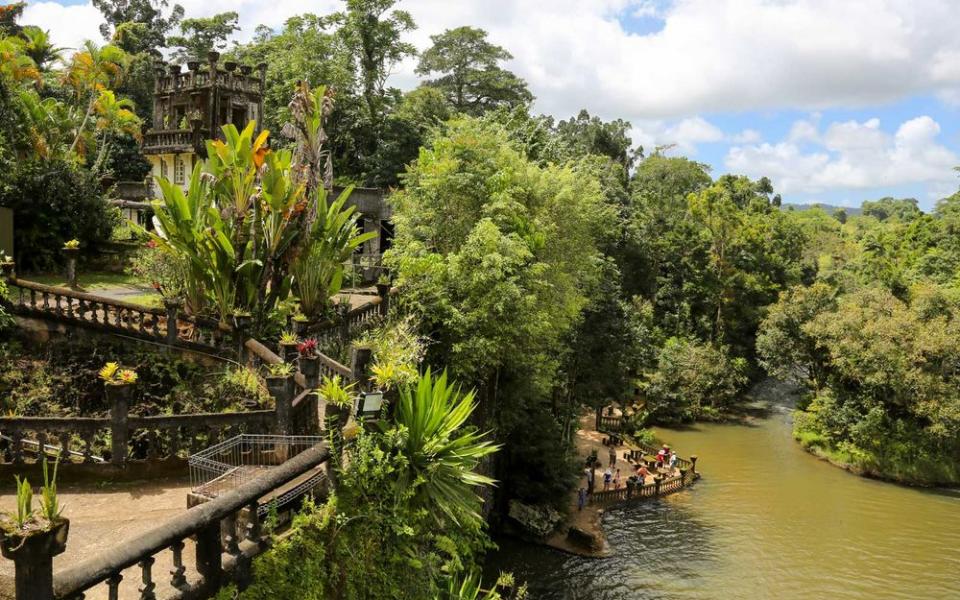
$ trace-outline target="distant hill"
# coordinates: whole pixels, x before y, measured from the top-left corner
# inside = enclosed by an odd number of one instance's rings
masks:
[[[782,210],[789,210],[789,206],[796,210],[806,210],[818,207],[831,215],[836,211],[840,209],[845,210],[848,216],[860,215],[862,211],[860,207],[855,207],[837,206],[826,204],[808,204],[784,203],[782,206]]]

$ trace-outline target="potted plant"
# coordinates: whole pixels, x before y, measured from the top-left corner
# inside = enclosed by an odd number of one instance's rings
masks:
[[[389,276],[385,274],[381,274],[378,278],[375,285],[379,296],[384,297],[388,295],[392,286]]]
[[[285,362],[292,362],[296,357],[298,353],[297,348],[300,342],[299,337],[293,331],[286,331],[281,334],[279,344],[281,352],[280,353]]]
[[[44,484],[41,490],[41,505],[39,514],[33,509],[33,491],[28,480],[15,476],[17,492],[17,500],[16,513],[6,515],[0,522],[3,538],[0,542],[0,551],[7,559],[15,559],[19,551],[34,555],[45,555],[55,556],[65,552],[69,529],[69,520],[62,517],[62,507],[58,500],[56,481],[59,458],[54,465],[52,479],[49,475],[47,460],[45,456],[42,463]]]
[[[310,338],[300,343],[297,347],[299,355],[299,363],[300,371],[308,381],[316,382],[319,375],[319,367],[320,369],[318,350],[317,352],[318,344],[316,339]]]
[[[238,331],[246,331],[252,322],[252,314],[247,311],[236,309],[233,314],[234,326]]]
[[[105,392],[109,403],[114,406],[119,402],[128,402],[132,393],[133,387],[137,380],[138,376],[135,370],[121,368],[117,362],[107,362],[99,372],[99,376],[105,385]]]
[[[325,402],[325,415],[327,422],[327,427],[332,431],[339,431],[347,422],[353,403],[353,392],[357,382],[344,385],[340,375],[335,375],[331,378],[325,376],[318,390],[319,395]]]
[[[292,318],[292,324],[295,333],[298,337],[302,337],[306,334],[309,323],[308,317],[304,313],[297,311]]]
[[[266,383],[268,390],[274,398],[278,397],[286,393],[289,389],[293,373],[293,364],[284,362],[267,365],[268,374],[266,378]]]

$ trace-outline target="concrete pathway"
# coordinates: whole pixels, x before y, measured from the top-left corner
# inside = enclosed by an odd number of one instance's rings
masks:
[[[102,486],[88,483],[81,485],[60,485],[60,497],[65,516],[70,519],[70,530],[66,552],[54,559],[54,572],[72,566],[154,528],[171,518],[185,511],[190,482],[184,477],[119,483]],[[173,556],[168,550],[158,554],[153,569],[154,580],[158,583],[158,591],[171,589],[168,583]],[[141,575],[139,567],[124,570],[124,579],[121,585],[121,598],[138,598]],[[0,559],[0,596],[12,598],[13,561]],[[0,491],[0,508],[11,509],[16,506],[16,498],[11,485]],[[184,562],[188,568],[188,577],[193,570],[194,558],[192,543],[188,543],[184,553]],[[107,598],[106,585],[99,585],[85,596],[87,600]],[[39,498],[35,495],[34,504],[38,506]]]

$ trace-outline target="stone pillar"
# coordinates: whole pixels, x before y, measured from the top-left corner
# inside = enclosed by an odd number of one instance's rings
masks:
[[[300,356],[298,362],[299,370],[303,375],[306,381],[306,388],[318,388],[320,378],[319,374],[320,370],[320,360],[319,356]]]
[[[63,250],[66,260],[66,274],[68,285],[71,289],[77,289],[77,272],[76,267],[79,250],[78,248],[64,248]]]
[[[219,590],[223,572],[222,567],[221,525],[215,522],[196,533],[196,569],[201,575],[210,590]]]
[[[105,390],[108,403],[110,405],[111,427],[111,463],[121,466],[125,464],[129,437],[128,420],[129,406],[133,390],[133,384],[105,384]]]
[[[298,342],[280,342],[280,355],[284,362],[289,363],[293,363],[296,359],[298,355]]]
[[[369,383],[368,366],[372,359],[372,350],[368,347],[352,347],[350,357],[351,378],[357,382],[358,391],[369,391]]]
[[[691,463],[691,471],[695,476],[697,473],[696,468],[696,464],[698,457],[695,455],[690,455],[689,459]]]
[[[346,343],[349,339],[349,325],[348,314],[351,309],[351,305],[348,303],[343,303],[335,305],[335,311],[338,322],[339,335],[341,342]]]
[[[249,331],[252,320],[252,316],[248,314],[234,314],[234,329],[233,333],[237,351],[238,360],[242,366],[248,366],[248,355],[245,344],[249,337]]]
[[[379,307],[379,312],[381,316],[386,317],[389,311],[391,283],[378,283],[376,285],[377,292],[381,300]]]
[[[207,115],[208,119],[208,127],[211,139],[217,139],[217,135],[219,123],[219,117],[218,113],[219,107],[219,97],[217,75],[218,77],[217,63],[221,54],[214,51],[210,51],[207,56],[209,71],[210,87],[210,91],[208,99],[208,110]]]
[[[266,381],[267,387],[269,392],[274,399],[275,403],[276,424],[277,434],[282,435],[289,435],[292,431],[292,385],[293,380],[291,376],[285,376],[281,377],[273,376],[267,376]]]
[[[176,345],[178,338],[178,329],[177,325],[178,319],[178,314],[183,304],[181,300],[174,298],[165,298],[164,303],[166,311],[166,338],[168,345]]]
[[[65,551],[70,521],[65,519],[47,531],[35,532],[25,538],[18,535],[7,535],[0,544],[0,548],[4,557],[14,561],[15,575],[15,600],[54,600],[53,581],[53,558]]]

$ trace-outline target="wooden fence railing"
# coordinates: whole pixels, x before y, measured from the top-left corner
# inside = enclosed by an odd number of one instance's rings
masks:
[[[627,485],[615,489],[596,491],[589,495],[588,499],[590,504],[607,505],[662,496],[678,491],[694,482],[700,476],[694,471],[680,468],[680,474],[639,485],[635,485],[628,480]]]

